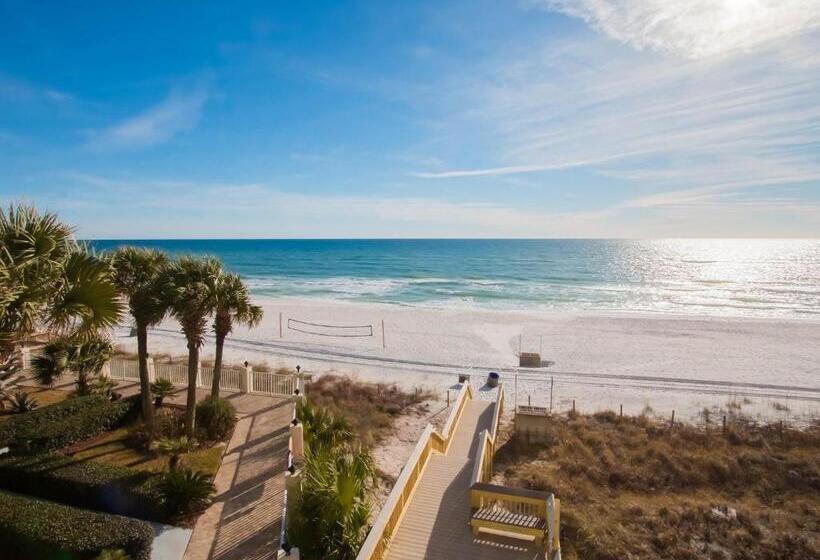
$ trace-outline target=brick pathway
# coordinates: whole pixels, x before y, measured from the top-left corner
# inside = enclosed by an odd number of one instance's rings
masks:
[[[217,496],[211,507],[203,513],[197,521],[183,560],[258,560],[275,558],[279,545],[289,430],[288,426],[292,413],[292,406],[289,399],[237,394],[232,400],[247,400],[242,409],[236,401],[240,417],[214,482],[217,489]]]

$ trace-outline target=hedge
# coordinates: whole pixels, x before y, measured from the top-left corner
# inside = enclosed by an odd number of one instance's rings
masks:
[[[0,459],[0,489],[7,490],[60,502],[72,506],[155,521],[165,521],[166,517],[156,486],[159,476],[148,472],[90,461],[77,461],[69,457],[52,453],[14,456]]]
[[[149,560],[155,532],[147,522],[129,518],[79,509],[38,499],[0,492],[0,541],[3,545],[0,549],[0,560],[27,558],[42,560],[55,560],[69,558],[73,560],[92,560],[104,549],[122,549],[134,560]]]
[[[27,451],[56,450],[93,436],[120,425],[132,416],[135,408],[133,400],[111,401],[101,396],[93,395],[84,397],[71,398],[59,403],[29,412],[11,417],[0,426],[0,447],[7,446]]]

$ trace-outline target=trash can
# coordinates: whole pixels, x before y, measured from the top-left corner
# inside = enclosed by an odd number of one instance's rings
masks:
[[[500,375],[499,373],[495,372],[490,372],[488,376],[487,383],[488,387],[497,387],[499,383]]]

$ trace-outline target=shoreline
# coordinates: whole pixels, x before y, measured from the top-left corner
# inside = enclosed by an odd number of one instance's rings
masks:
[[[253,297],[266,310],[262,324],[252,331],[238,326],[225,342],[225,360],[266,362],[275,367],[300,365],[307,371],[317,374],[333,372],[372,381],[394,382],[405,387],[424,386],[443,396],[461,373],[469,373],[478,394],[489,369],[501,372],[511,403],[547,406],[551,386],[554,409],[567,411],[574,401],[581,412],[624,407],[625,413],[637,414],[649,406],[660,414],[675,409],[678,419],[695,418],[704,408],[715,409],[740,406],[744,414],[763,419],[804,419],[816,417],[820,408],[820,321],[808,320],[619,312],[446,309],[306,298]],[[166,320],[149,334],[149,350],[153,353],[185,354],[185,343],[174,320]],[[518,369],[518,349],[524,352],[541,351],[542,368]],[[127,349],[136,347],[126,327],[117,330],[116,342]],[[204,360],[213,355],[213,339],[209,335],[201,352]],[[359,330],[336,329],[331,326],[360,326]],[[304,327],[298,321],[319,325]]]
[[[806,313],[806,317],[759,316],[747,315],[715,314],[674,311],[661,311],[587,308],[569,309],[550,307],[531,309],[512,307],[508,308],[466,304],[449,306],[421,302],[415,303],[370,301],[316,296],[292,297],[293,296],[282,297],[253,294],[251,296],[255,303],[262,305],[335,305],[366,306],[377,308],[382,308],[386,311],[397,309],[404,309],[424,311],[459,312],[468,312],[507,315],[516,314],[558,318],[572,316],[586,316],[593,318],[678,319],[744,321],[769,323],[773,322],[804,323],[813,323],[820,326],[820,312],[813,314]]]

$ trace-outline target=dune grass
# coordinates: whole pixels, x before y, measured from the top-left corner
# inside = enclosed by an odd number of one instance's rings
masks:
[[[743,421],[734,422],[724,434],[719,426],[710,430],[691,426],[660,424],[643,417],[623,419],[611,411],[590,416],[554,417],[543,442],[526,444],[522,438],[509,440],[498,453],[495,465],[498,478],[505,484],[554,492],[562,501],[562,541],[565,559],[603,560],[671,558],[706,558],[712,560],[816,559],[820,553],[820,424],[801,431],[773,425],[757,425]]]
[[[392,431],[394,419],[430,398],[430,394],[421,390],[408,392],[400,389],[395,385],[382,383],[368,383],[337,375],[324,375],[311,381],[307,389],[307,395],[312,402],[330,411],[333,415],[346,419],[360,442],[366,447],[371,447],[385,438]]]

